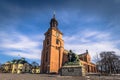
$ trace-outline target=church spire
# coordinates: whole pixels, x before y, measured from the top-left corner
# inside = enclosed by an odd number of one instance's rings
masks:
[[[58,23],[55,17],[55,12],[54,10],[53,17],[50,22],[50,27],[53,27],[57,29]]]
[[[54,19],[55,17],[55,12],[54,10],[53,17]]]
[[[88,50],[86,50],[86,53],[88,53]]]

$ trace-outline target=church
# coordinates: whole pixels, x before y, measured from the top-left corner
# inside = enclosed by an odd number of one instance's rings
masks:
[[[55,13],[53,16],[53,17],[50,22],[50,26],[47,31],[44,35],[45,35],[45,38],[43,42],[43,48],[41,58],[41,73],[59,73],[60,70],[65,63],[67,60],[68,62],[68,60],[67,56],[69,51],[64,48],[64,42],[63,37],[62,39],[63,34],[58,28],[58,22],[55,17]],[[86,50],[86,52],[82,54],[80,54],[78,55],[80,60],[80,63],[84,68],[86,72],[96,72],[96,65],[92,63],[91,64],[91,60],[88,50]]]

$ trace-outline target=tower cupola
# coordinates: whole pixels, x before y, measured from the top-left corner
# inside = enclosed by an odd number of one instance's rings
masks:
[[[55,17],[55,13],[54,12],[53,17],[50,22],[50,27],[53,28],[51,27],[57,28],[58,24],[58,23]]]

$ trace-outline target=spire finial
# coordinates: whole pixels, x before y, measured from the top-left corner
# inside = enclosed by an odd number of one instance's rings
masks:
[[[88,53],[88,50],[86,50],[86,53]]]
[[[54,10],[53,14],[53,18],[55,18],[55,14],[56,14]]]

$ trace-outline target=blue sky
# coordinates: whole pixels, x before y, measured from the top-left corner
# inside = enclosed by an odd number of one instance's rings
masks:
[[[65,44],[65,49],[69,50],[70,49],[71,49],[78,54],[84,53],[87,48],[92,58],[93,59],[96,54],[101,52],[102,51],[114,51],[117,53],[116,54],[120,55],[120,4],[120,0],[56,0],[5,0],[0,0],[0,63],[4,63],[5,62],[13,59],[17,59],[21,57],[25,57],[30,63],[33,61],[40,63],[41,57],[42,43],[44,39],[44,34],[47,30],[49,27],[50,19],[52,18],[54,10],[56,13],[56,20],[57,18],[59,24],[58,27],[63,33],[63,37]]]

